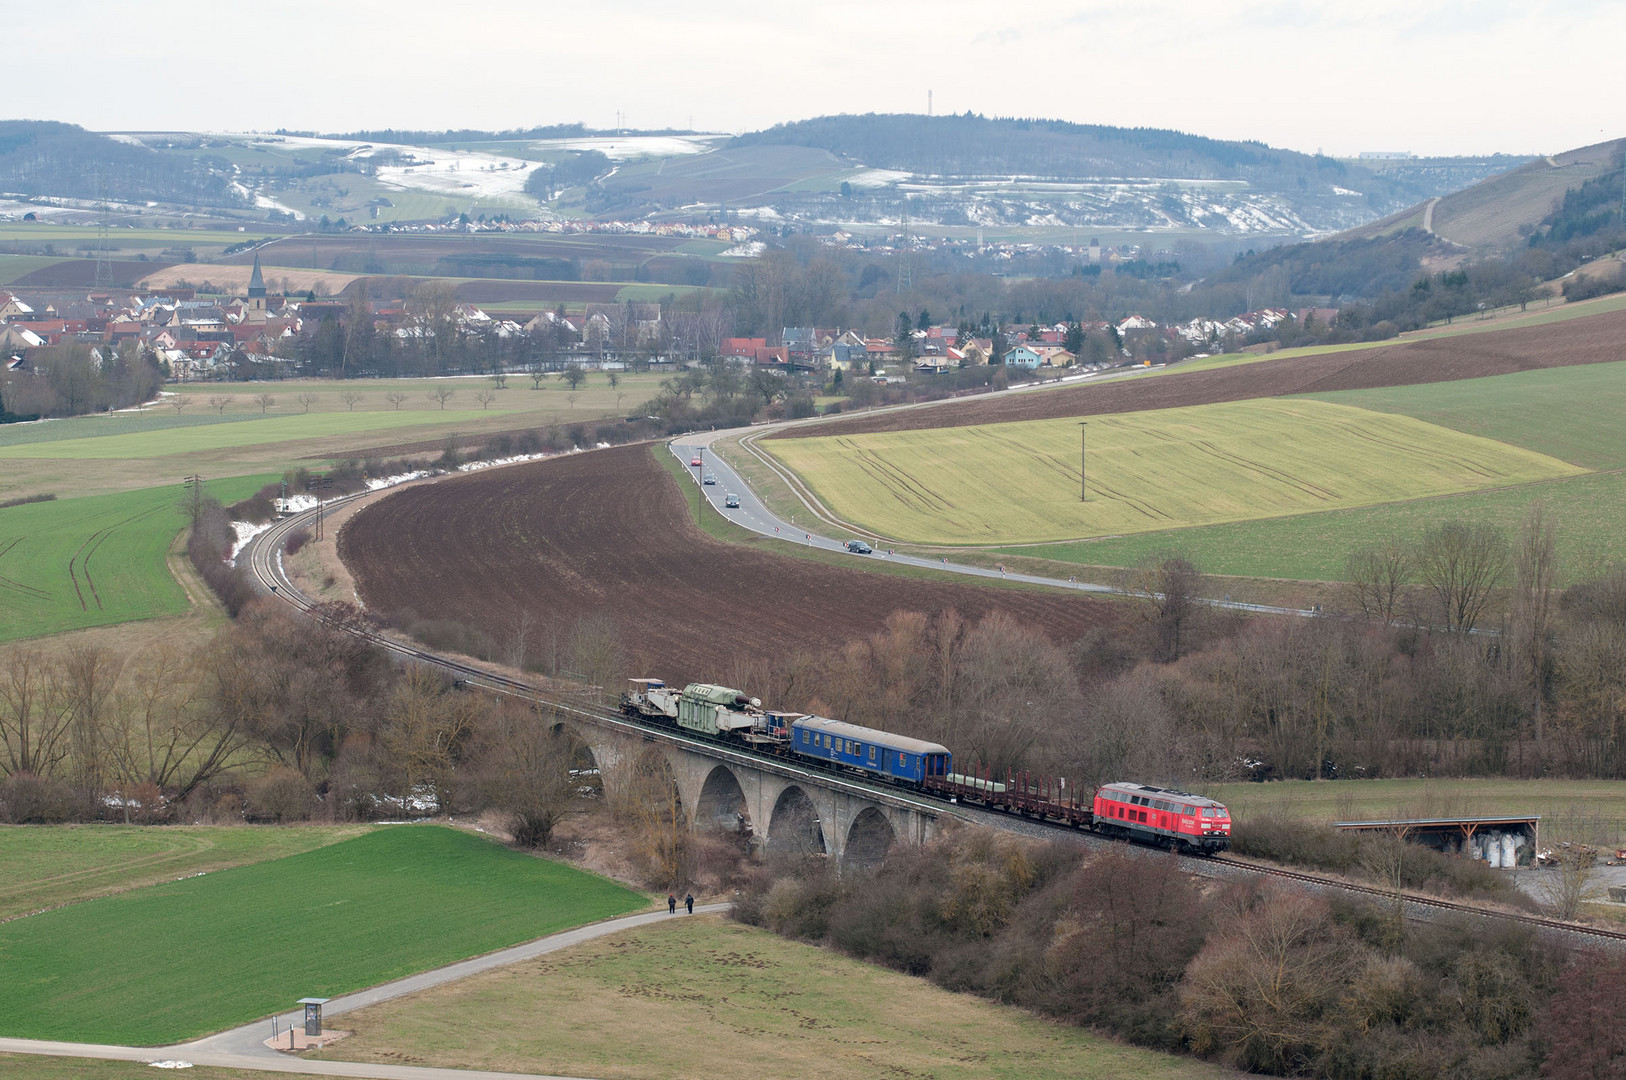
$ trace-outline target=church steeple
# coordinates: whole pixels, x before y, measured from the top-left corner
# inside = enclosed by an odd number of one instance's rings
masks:
[[[247,295],[250,300],[257,299],[263,300],[267,295],[267,291],[263,278],[259,258],[256,253],[253,264],[251,275],[248,286]]]

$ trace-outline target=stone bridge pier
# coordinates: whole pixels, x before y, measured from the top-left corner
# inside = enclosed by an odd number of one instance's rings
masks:
[[[660,738],[584,723],[561,723],[591,754],[609,800],[626,794],[636,768],[666,767],[676,787],[686,820],[693,831],[750,831],[755,847],[768,853],[824,854],[846,868],[877,865],[895,843],[922,844],[935,833],[936,814],[895,801],[825,783],[817,773],[807,778],[793,774],[801,770],[777,768],[773,762],[757,763],[722,750],[715,756]]]

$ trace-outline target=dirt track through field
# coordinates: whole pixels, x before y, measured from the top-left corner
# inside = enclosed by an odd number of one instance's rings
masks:
[[[896,610],[932,612],[951,607],[972,621],[999,609],[1063,643],[1119,618],[1121,606],[1100,599],[905,578],[810,561],[710,539],[692,524],[684,499],[646,445],[633,445],[491,470],[394,494],[358,512],[339,533],[339,550],[369,608],[452,620],[480,627],[506,647],[523,610],[535,619],[531,655],[540,656],[549,621],[567,631],[580,616],[603,615],[613,621],[639,672],[670,680],[727,679],[737,662],[832,649],[880,628]]]
[[[1463,380],[1545,368],[1626,360],[1626,311],[1616,311],[1555,323],[1410,342],[1362,350],[1256,362],[1232,367],[1044,391],[963,400],[949,404],[793,427],[769,437],[786,439],[939,428],[1139,411],[1267,397]]]

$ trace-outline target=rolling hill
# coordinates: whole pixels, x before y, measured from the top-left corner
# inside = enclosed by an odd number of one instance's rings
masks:
[[[1422,228],[1461,250],[1482,254],[1508,250],[1523,244],[1539,224],[1556,210],[1567,192],[1620,168],[1620,155],[1626,151],[1626,139],[1616,139],[1537,159],[1436,199],[1410,207],[1398,213],[1350,231],[1348,239],[1388,237],[1412,227]]]

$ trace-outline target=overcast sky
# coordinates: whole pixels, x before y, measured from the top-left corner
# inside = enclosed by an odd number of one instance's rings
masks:
[[[1020,0],[688,0],[461,0],[287,0],[274,4],[216,0],[192,8],[131,0],[51,0],[5,21],[9,66],[0,117],[65,120],[99,130],[496,129],[578,121],[594,126],[670,127],[737,132],[838,112],[925,112],[930,89],[936,110],[1163,128],[1339,155],[1376,150],[1447,154],[1555,152],[1626,134],[1621,88],[1626,6],[1621,0]]]

